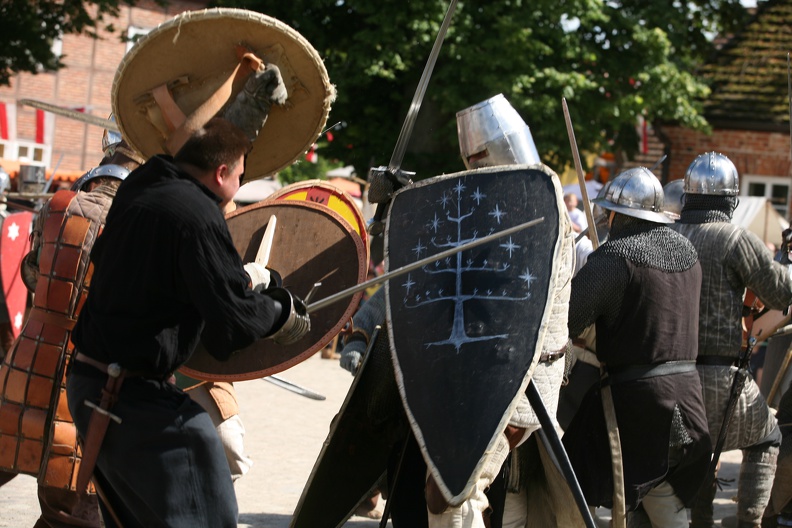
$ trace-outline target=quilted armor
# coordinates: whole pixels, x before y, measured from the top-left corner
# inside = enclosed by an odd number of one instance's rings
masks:
[[[78,193],[70,191],[60,191],[53,196],[46,211],[36,224],[42,231],[34,233],[33,259],[38,246],[40,251],[38,261],[39,270],[33,306],[19,338],[5,358],[0,370],[0,470],[35,475],[40,485],[74,490],[81,457],[76,430],[66,403],[65,376],[73,351],[70,335],[88,292],[92,270],[89,255],[94,242],[101,230],[113,197],[106,192]]]

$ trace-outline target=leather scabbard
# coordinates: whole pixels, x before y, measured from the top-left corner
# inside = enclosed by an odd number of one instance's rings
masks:
[[[116,401],[124,378],[124,371],[117,377],[109,376],[106,385],[102,390],[99,408],[93,408],[86,434],[83,443],[82,458],[78,474],[76,486],[79,493],[85,493],[94,471],[98,455],[111,418],[110,410]]]

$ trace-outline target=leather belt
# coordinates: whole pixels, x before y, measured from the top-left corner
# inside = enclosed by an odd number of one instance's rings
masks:
[[[697,365],[718,366],[731,366],[735,364],[737,358],[733,357],[726,356],[710,355],[699,355],[696,360]]]
[[[627,366],[622,368],[607,369],[607,377],[611,385],[642,379],[696,371],[696,362],[692,360],[685,360],[683,361],[670,361],[656,364]]]

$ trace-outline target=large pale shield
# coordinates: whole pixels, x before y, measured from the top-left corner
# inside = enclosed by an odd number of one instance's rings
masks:
[[[465,500],[482,471],[485,455],[507,425],[520,393],[524,392],[540,354],[550,312],[556,254],[563,235],[558,225],[563,206],[559,183],[542,165],[530,166],[501,166],[435,177],[403,189],[394,195],[386,230],[386,263],[389,270],[518,224],[542,217],[545,221],[517,233],[436,262],[387,285],[387,316],[397,384],[412,428],[431,472],[449,504],[456,505]]]
[[[225,217],[235,246],[244,263],[254,261],[270,218],[275,215],[277,222],[268,267],[274,270],[282,281],[282,286],[303,300],[316,283],[322,283],[315,292],[316,298],[323,298],[364,282],[367,271],[366,253],[360,238],[343,218],[329,208],[309,202],[280,200],[260,202],[234,211]],[[181,370],[186,375],[197,379],[213,381],[238,381],[254,379],[280,372],[306,359],[321,349],[337,335],[352,316],[359,303],[362,292],[311,313],[311,330],[301,340],[289,345],[279,345],[268,339],[259,339],[244,349],[237,351],[226,361],[216,360],[201,344]]]
[[[372,338],[370,347],[341,407],[331,424],[330,430],[296,507],[289,528],[340,528],[370,493],[385,473],[389,457],[395,444],[406,438],[409,431],[404,415],[394,377],[387,332],[378,329]]]
[[[168,141],[185,116],[204,123],[228,105],[241,90],[246,79],[248,52],[267,63],[279,67],[288,95],[285,104],[272,106],[265,124],[257,136],[246,162],[246,179],[251,180],[272,174],[290,165],[313,145],[325,124],[335,92],[319,54],[303,36],[285,23],[263,14],[243,9],[214,8],[197,11],[187,11],[162,24],[140,39],[128,52],[117,69],[112,88],[113,113],[124,138],[130,146],[147,158],[168,151]]]

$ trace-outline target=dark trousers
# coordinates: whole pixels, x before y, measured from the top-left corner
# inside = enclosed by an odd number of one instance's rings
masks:
[[[137,378],[124,379],[118,401],[110,411],[122,419],[120,424],[111,421],[100,450],[93,477],[100,491],[102,515],[107,528],[116,528],[113,513],[125,528],[142,527],[194,528],[200,526],[223,528],[237,526],[238,509],[230,472],[221,443],[208,414],[186,394],[168,382]],[[106,375],[86,364],[75,362],[67,379],[67,391],[69,406],[79,434],[84,439],[92,410],[83,404],[86,399],[98,403],[100,392],[106,382]]]

